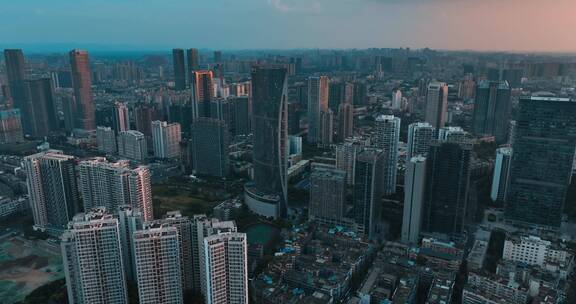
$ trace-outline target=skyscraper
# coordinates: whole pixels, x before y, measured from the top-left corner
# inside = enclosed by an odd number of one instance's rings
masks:
[[[288,118],[287,107],[287,72],[284,67],[272,66],[256,66],[252,71],[253,121],[253,143],[254,184],[246,186],[246,200],[248,207],[256,213],[276,217],[284,217],[286,213],[287,195],[287,171],[288,137],[287,122]]]
[[[160,226],[166,227],[167,226],[176,227],[178,234],[179,250],[179,254],[182,279],[182,289],[185,291],[193,291],[193,264],[192,241],[192,237],[196,237],[192,233],[192,223],[187,216],[182,216],[179,210],[169,212],[161,219],[145,223],[144,229],[148,229],[149,227]]]
[[[21,122],[21,117],[19,109],[8,110],[0,111],[0,144],[10,144],[22,142],[24,140],[22,127]]]
[[[138,208],[143,215],[145,221],[153,220],[153,211],[150,178],[150,173],[148,167],[144,166],[139,166],[131,169],[128,160],[122,160],[114,163],[108,162],[105,158],[99,157],[92,159],[81,161],[78,166],[79,178],[79,188],[82,195],[85,210],[98,207],[104,207],[111,212],[116,213],[121,206],[130,206],[134,208]]]
[[[149,139],[152,135],[151,123],[152,123],[154,116],[154,109],[151,105],[143,103],[137,103],[134,109],[134,114],[135,126],[136,130],[144,134]]]
[[[375,134],[373,143],[375,147],[382,150],[384,154],[383,192],[383,195],[389,195],[396,192],[397,167],[398,165],[398,150],[401,119],[391,115],[381,115],[376,118]]]
[[[185,64],[184,49],[173,49],[172,51],[174,76],[175,86],[175,90],[180,91],[186,89],[186,71]]]
[[[316,143],[320,141],[321,133],[321,113],[328,110],[329,86],[329,81],[327,76],[314,76],[308,78],[308,141],[311,143]]]
[[[425,189],[426,185],[426,158],[422,156],[417,156],[410,159],[407,163],[404,183],[405,187],[402,227],[401,238],[403,243],[417,244],[419,240],[420,229],[421,225],[424,202]]]
[[[506,195],[507,191],[510,172],[510,162],[512,154],[512,149],[508,147],[503,147],[496,150],[496,158],[492,182],[491,193],[491,197],[492,201],[504,202]]]
[[[115,154],[117,151],[117,146],[116,137],[113,129],[109,127],[98,126],[96,131],[96,135],[97,145],[99,151],[107,154]]]
[[[134,252],[137,280],[139,303],[144,304],[169,303],[179,304],[183,303],[182,277],[181,274],[179,237],[177,228],[166,225],[153,225],[144,230],[136,231],[133,235],[133,240]]]
[[[51,78],[40,78],[42,79],[28,80],[24,81],[24,96],[21,104],[21,108],[23,116],[23,127],[26,134],[36,138],[40,138],[47,135],[51,132],[55,131],[58,127],[58,121],[56,116],[55,103],[52,90]]]
[[[187,50],[187,59],[188,77],[189,85],[192,86],[193,72],[200,69],[199,60],[199,54],[198,49],[194,48],[191,48]]]
[[[482,81],[477,84],[472,125],[473,132],[478,135],[489,135],[494,136],[497,143],[506,143],[508,136],[511,107],[511,91],[510,87],[506,81]]]
[[[352,104],[348,103],[343,103],[339,105],[338,112],[338,134],[337,132],[339,142],[343,142],[347,138],[353,136],[353,131],[354,129],[353,124],[354,112],[354,108]]]
[[[448,87],[445,83],[439,82],[431,82],[428,86],[426,96],[426,110],[425,121],[429,123],[437,130],[445,126],[447,115],[447,109]]]
[[[104,209],[100,208],[81,213],[75,216],[62,236],[61,248],[69,303],[73,304],[92,303],[106,304],[110,303],[123,304],[128,303],[123,261],[119,232],[118,221]]]
[[[346,172],[336,169],[320,167],[314,167],[310,176],[310,189],[309,212],[309,218],[320,222],[335,223],[342,220],[344,212],[346,181]]]
[[[23,162],[27,177],[27,184],[30,203],[34,220],[35,227],[57,234],[66,228],[67,223],[80,211],[78,189],[76,184],[75,169],[75,161],[73,156],[65,155],[61,151],[53,150],[50,150],[25,157]]]
[[[136,273],[134,256],[133,237],[134,232],[143,229],[144,218],[144,214],[137,208],[129,206],[120,206],[118,212],[118,220],[120,240],[124,269],[127,281],[136,282]]]
[[[357,155],[355,167],[355,180],[353,192],[354,210],[354,218],[360,229],[361,234],[371,239],[376,238],[378,222],[380,218],[383,179],[385,156],[383,152],[377,149],[370,148],[366,148]]]
[[[320,120],[319,139],[318,144],[323,147],[328,147],[332,144],[333,140],[333,123],[334,117],[333,113],[329,108],[325,111],[320,113]]]
[[[180,149],[181,135],[180,124],[174,123],[169,124],[163,121],[153,121],[152,124],[153,145],[154,151],[154,156],[158,158],[171,159],[180,157]]]
[[[505,216],[508,220],[518,223],[556,229],[560,227],[568,186],[570,185],[576,144],[576,102],[565,98],[542,97],[520,98],[520,109],[517,121],[511,164],[509,186],[507,190],[505,210]]]
[[[397,89],[392,92],[391,104],[391,108],[394,110],[401,110],[403,105],[402,104],[403,99],[402,94],[402,92],[398,89]]]
[[[442,233],[450,235],[460,235],[464,229],[467,212],[468,194],[470,175],[471,144],[467,143],[454,142],[441,140],[434,140],[431,145],[427,160],[426,193],[426,199],[424,205],[423,230],[430,232]]]
[[[211,114],[211,103],[214,97],[214,87],[213,72],[208,70],[202,71],[194,71],[192,75],[191,85],[192,87],[192,99],[193,117],[209,117],[218,118]]]
[[[222,61],[222,51],[221,51],[217,50],[219,51],[214,51],[214,56],[213,60],[214,58],[214,63],[221,63]]]
[[[357,140],[353,138],[349,138],[343,143],[336,146],[336,168],[346,172],[347,185],[354,185],[355,170],[356,158],[365,145],[365,142],[362,140]]]
[[[142,162],[147,159],[147,146],[146,139],[142,133],[134,130],[130,130],[128,131],[124,131],[119,133],[117,140],[118,154],[123,157],[133,160]]]
[[[408,143],[407,141],[408,148],[407,152],[406,159],[409,160],[413,157],[418,156],[422,156],[426,157],[428,154],[431,141],[435,138],[436,134],[435,128],[428,123],[424,123],[418,122],[409,125],[408,132]]]
[[[9,91],[13,101],[13,107],[16,108],[21,109],[24,99],[25,95],[24,91],[25,69],[25,63],[24,56],[21,49],[5,49],[4,54],[6,66],[7,80]]]
[[[198,174],[203,174],[221,177],[227,176],[229,169],[228,147],[229,141],[228,126],[223,120],[201,117],[194,120],[192,127],[192,140],[193,170]]]
[[[112,127],[117,134],[121,132],[130,130],[129,117],[128,109],[125,103],[119,102],[115,102],[113,110],[112,123]]]
[[[96,128],[95,121],[95,116],[93,100],[91,88],[92,83],[89,63],[88,52],[81,50],[73,50],[69,53],[72,72],[72,82],[74,90],[74,97],[75,97],[73,110],[76,121],[75,127],[79,129],[88,130],[93,130]]]

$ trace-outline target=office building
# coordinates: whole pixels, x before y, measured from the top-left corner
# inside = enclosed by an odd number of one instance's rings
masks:
[[[469,134],[460,127],[445,127],[438,130],[438,139],[440,140],[453,142],[460,143],[470,143],[471,141]]]
[[[251,124],[252,115],[251,114],[251,102],[249,96],[241,96],[233,98],[235,123],[234,130],[234,135],[247,135],[252,133]]]
[[[151,123],[155,115],[155,111],[152,105],[147,104],[143,103],[137,103],[134,108],[134,112],[135,129],[144,134],[149,139],[152,135]]]
[[[35,138],[41,138],[48,135],[52,132],[57,130],[58,126],[58,121],[55,108],[55,101],[53,95],[51,79],[49,78],[40,78],[42,79],[28,80],[24,81],[24,97],[21,105],[23,128],[25,133]]]
[[[198,174],[202,174],[223,177],[227,176],[229,170],[228,147],[229,143],[228,126],[223,120],[202,117],[194,120],[192,127],[192,144],[193,170]]]
[[[505,217],[509,220],[517,223],[555,229],[560,227],[567,191],[571,181],[572,169],[576,147],[576,102],[564,98],[542,97],[520,98],[520,107],[516,127],[511,164],[509,185],[507,190],[505,210]]]
[[[436,131],[434,127],[428,123],[417,122],[409,125],[408,129],[407,152],[406,159],[409,160],[413,157],[418,156],[422,156],[427,157],[431,141],[436,137]]]
[[[431,82],[428,86],[426,96],[426,104],[425,121],[429,123],[437,130],[445,126],[447,115],[448,85],[444,83],[440,82]]]
[[[426,183],[426,158],[422,156],[417,156],[412,158],[407,162],[404,183],[404,201],[402,227],[401,236],[402,242],[409,244],[418,244],[422,218]]]
[[[308,142],[313,143],[318,143],[321,139],[321,113],[328,111],[329,87],[329,80],[327,76],[314,76],[308,78]]]
[[[98,126],[96,130],[96,138],[98,150],[103,153],[109,154],[113,154],[117,153],[117,145],[116,136],[114,130],[110,127]]]
[[[333,120],[334,116],[332,111],[329,108],[328,110],[320,113],[320,130],[318,145],[324,147],[328,147],[332,144],[333,140]]]
[[[346,138],[353,136],[354,128],[353,122],[354,114],[354,106],[350,103],[341,103],[338,108],[338,132],[337,134],[339,142],[344,142]]]
[[[154,156],[158,158],[168,159],[179,158],[180,156],[180,149],[181,135],[180,124],[176,123],[172,123],[170,124],[164,121],[152,121],[152,135],[154,152]]]
[[[21,119],[20,110],[18,109],[14,109],[10,110],[6,110],[0,111],[0,144],[8,144],[19,143],[24,141]]]
[[[103,208],[98,208],[83,213],[77,214],[69,224],[68,229],[63,233],[61,244],[64,270],[68,295],[68,303],[76,304],[91,303],[106,304],[110,303],[127,304],[127,287],[125,279],[123,260],[119,231],[118,221]]]
[[[344,213],[346,182],[346,171],[318,166],[314,166],[310,178],[309,219],[324,223],[337,223],[342,220]]]
[[[134,256],[136,271],[139,303],[144,304],[170,303],[179,304],[183,303],[182,277],[181,274],[179,237],[177,228],[166,225],[154,225],[144,230],[136,231],[133,235]]]
[[[358,139],[352,138],[348,138],[345,142],[336,146],[336,168],[346,172],[347,185],[354,185],[355,170],[356,158],[357,154],[362,150],[365,145],[365,141]]]
[[[375,132],[373,140],[373,145],[384,152],[384,157],[383,189],[383,195],[389,195],[396,192],[397,167],[398,165],[398,153],[400,129],[401,119],[391,115],[379,115],[375,121]]]
[[[382,191],[384,169],[385,155],[381,150],[370,148],[365,148],[356,156],[355,173],[355,182],[353,186],[354,219],[359,227],[359,232],[365,237],[372,239],[376,238],[378,224],[380,219]]]
[[[112,119],[112,127],[117,135],[121,132],[130,130],[129,117],[128,108],[125,103],[120,102],[116,102],[114,105]]]
[[[148,227],[160,226],[165,227],[169,226],[177,228],[178,235],[180,264],[182,279],[182,291],[192,291],[194,282],[193,277],[193,264],[192,241],[192,237],[196,237],[192,233],[192,223],[188,217],[184,216],[178,211],[170,211],[161,219],[145,223],[144,229],[148,229]]]
[[[476,135],[485,136],[494,136],[497,143],[506,143],[508,139],[508,135],[511,107],[511,91],[510,87],[506,81],[481,81],[477,84],[474,108],[474,112],[472,122],[472,130]]]
[[[123,157],[136,161],[142,162],[147,159],[147,145],[145,136],[140,132],[133,130],[125,131],[119,133],[117,140],[118,154]]]
[[[21,109],[25,98],[24,81],[26,77],[25,70],[26,66],[24,57],[23,53],[21,49],[4,49],[4,55],[6,67],[7,82],[9,95],[12,97],[13,108]]]
[[[257,66],[252,69],[253,149],[254,183],[246,184],[245,201],[253,212],[270,217],[284,217],[286,213],[287,195],[287,170],[288,136],[287,123],[288,119],[287,106],[287,72],[284,67],[276,66]]]
[[[434,140],[431,144],[427,159],[426,180],[426,197],[424,205],[423,226],[423,230],[430,232],[441,233],[449,235],[459,235],[464,231],[467,214],[468,194],[470,175],[471,149],[471,144],[438,140]]]
[[[183,49],[173,49],[172,52],[173,67],[174,73],[175,90],[181,91],[186,89],[186,77],[185,58]]]
[[[198,49],[195,48],[191,48],[187,50],[187,59],[188,77],[188,81],[190,86],[192,86],[193,73],[196,71],[200,69],[199,58],[199,54]]]
[[[139,208],[124,205],[118,208],[118,220],[120,240],[124,269],[127,281],[136,283],[136,272],[134,256],[133,237],[134,232],[143,229],[144,215]]]
[[[82,161],[78,164],[79,182],[79,189],[83,199],[84,209],[87,210],[98,207],[104,207],[112,213],[116,213],[121,206],[130,206],[133,208],[138,208],[143,215],[145,221],[149,221],[153,219],[153,212],[151,188],[149,167],[143,166],[139,166],[135,168],[130,167],[129,161],[123,160],[113,163],[101,157],[94,158]]]
[[[25,157],[23,163],[27,178],[27,185],[30,204],[34,220],[34,227],[42,230],[46,230],[51,233],[57,234],[66,228],[67,224],[80,209],[80,204],[78,190],[76,183],[75,168],[75,160],[73,156],[65,155],[61,151],[53,150],[50,150],[35,154]]]
[[[73,50],[69,52],[72,75],[72,83],[74,91],[74,98],[72,107],[75,120],[75,128],[85,130],[93,130],[96,128],[95,121],[95,115],[94,106],[91,88],[92,83],[88,52],[81,50]]]
[[[214,63],[221,63],[222,61],[222,51],[214,51],[213,56],[214,54]]]
[[[192,97],[193,117],[211,117],[216,118],[211,113],[211,103],[214,98],[214,85],[213,72],[208,70],[204,70],[202,71],[194,71],[192,77]]]
[[[391,107],[392,109],[397,111],[402,110],[403,106],[403,101],[402,92],[398,89],[396,89],[396,90],[392,92],[391,103]]]
[[[496,201],[503,202],[505,201],[509,178],[510,170],[510,164],[512,153],[512,149],[508,147],[498,148],[496,152],[496,157],[493,176],[492,181],[491,193],[491,197],[492,201]]]

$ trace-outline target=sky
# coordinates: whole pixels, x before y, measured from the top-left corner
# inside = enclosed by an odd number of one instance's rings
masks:
[[[54,45],[75,46],[90,45],[111,46],[128,49],[168,49],[176,47],[191,47],[213,49],[263,49],[403,47],[466,50],[576,52],[576,0],[0,0],[0,45],[15,47]]]

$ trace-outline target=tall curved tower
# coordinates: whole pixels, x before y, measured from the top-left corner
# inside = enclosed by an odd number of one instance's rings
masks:
[[[257,66],[252,69],[253,123],[253,142],[254,183],[246,185],[246,202],[253,211],[259,214],[270,217],[282,217],[286,216],[287,192],[287,156],[288,152],[287,139],[287,71],[284,66]]]

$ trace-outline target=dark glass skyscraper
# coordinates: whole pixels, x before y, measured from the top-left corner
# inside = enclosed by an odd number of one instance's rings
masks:
[[[25,80],[25,97],[24,102],[21,106],[23,113],[27,113],[23,117],[23,124],[25,132],[30,135],[37,138],[48,135],[51,131],[55,131],[58,126],[58,121],[56,115],[55,104],[52,89],[51,78],[41,78],[43,79],[29,80]]]
[[[287,126],[287,71],[285,67],[279,66],[258,66],[253,68],[252,73],[253,119],[253,142],[254,186],[259,193],[279,196],[279,204],[276,215],[282,217],[286,215],[287,192],[287,155],[288,151],[287,140],[288,133]]]
[[[192,124],[192,147],[193,165],[194,171],[198,174],[203,174],[221,177],[225,177],[229,173],[228,151],[229,139],[228,126],[224,120],[201,117],[194,120]]]
[[[188,81],[190,85],[192,82],[193,76],[192,76],[194,71],[199,70],[200,67],[199,62],[199,54],[198,49],[194,48],[191,48],[187,50],[187,61],[188,77]]]
[[[186,90],[186,75],[185,62],[184,49],[172,49],[173,61],[174,76],[175,84],[175,90]]]
[[[539,97],[520,98],[520,108],[514,141],[510,173],[510,180],[506,198],[505,217],[509,220],[514,222],[550,228],[559,228],[561,224],[562,214],[568,187],[571,181],[572,168],[576,146],[576,102],[565,98]]]
[[[72,74],[72,80],[75,99],[72,108],[74,112],[75,122],[75,127],[84,130],[92,130],[96,129],[95,124],[95,114],[92,96],[91,87],[92,84],[88,53],[82,50],[73,50],[69,52]]]
[[[24,102],[24,90],[25,68],[25,63],[23,54],[21,49],[5,49],[4,54],[6,66],[7,78],[9,90],[13,101],[14,108],[20,108],[22,103]]]
[[[511,92],[510,87],[506,81],[482,81],[477,85],[472,126],[473,132],[478,135],[491,135],[495,137],[496,142],[500,143],[504,143],[508,140],[509,123],[511,107],[511,101],[510,96]]]
[[[354,178],[355,181],[353,190],[354,212],[354,219],[362,230],[364,235],[370,238],[375,237],[377,224],[380,218],[382,190],[384,167],[384,153],[380,150],[371,148],[367,148],[358,154],[355,161]]]
[[[211,115],[211,102],[214,96],[213,91],[213,72],[208,70],[202,71],[194,71],[191,76],[192,99],[192,103],[193,113],[194,117],[207,117],[218,118],[214,115]]]

